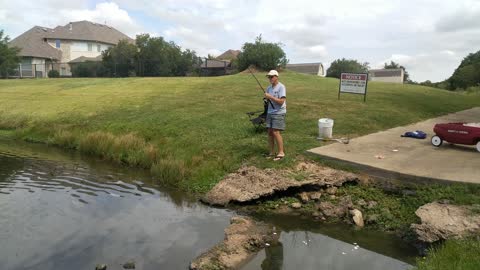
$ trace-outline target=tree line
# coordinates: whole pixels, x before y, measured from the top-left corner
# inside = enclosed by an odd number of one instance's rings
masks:
[[[162,37],[153,37],[148,34],[137,35],[134,43],[127,40],[122,40],[116,45],[102,52],[102,61],[77,63],[71,65],[73,75],[77,77],[105,77],[152,76],[177,76],[198,75],[202,61],[193,50],[183,49],[173,41],[167,41]],[[253,42],[245,42],[237,59],[232,60],[231,66],[239,71],[246,70],[251,64],[262,70],[276,69],[285,67],[288,61],[281,43],[265,42],[260,34]],[[464,89],[472,87],[480,87],[480,50],[465,57],[449,79],[436,83],[429,81],[418,83],[412,81],[405,67],[393,61],[384,64],[384,69],[404,69],[404,82],[423,85],[451,90]],[[4,31],[0,29],[0,77],[6,78],[18,65],[21,60],[17,53],[21,51],[17,48],[8,46],[9,37],[4,35]],[[368,62],[361,63],[357,60],[341,58],[332,62],[326,73],[327,77],[340,78],[340,74],[344,72],[359,73],[367,73],[370,68]],[[49,73],[49,77],[58,77],[59,73],[53,70]],[[209,54],[208,59],[215,58]]]
[[[184,50],[172,41],[168,42],[162,37],[153,37],[148,34],[141,34],[136,37],[135,44],[127,40],[122,40],[116,45],[102,52],[102,62],[85,62],[72,65],[72,72],[75,77],[113,77],[146,76],[185,76],[191,73],[195,72],[195,68],[199,66],[199,59],[194,51],[188,49]]]

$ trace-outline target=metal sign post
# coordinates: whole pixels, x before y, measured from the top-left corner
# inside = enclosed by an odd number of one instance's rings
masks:
[[[368,73],[341,73],[341,75],[339,87],[338,99],[340,99],[340,94],[343,93],[347,93],[364,95],[364,102],[366,102],[367,89],[368,83]]]

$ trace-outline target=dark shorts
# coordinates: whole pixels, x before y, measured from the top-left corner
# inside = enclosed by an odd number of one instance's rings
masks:
[[[271,128],[279,130],[285,130],[285,120],[286,114],[267,114],[266,121],[266,126],[267,128]]]

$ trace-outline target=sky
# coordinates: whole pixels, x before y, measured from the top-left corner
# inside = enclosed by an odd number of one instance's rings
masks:
[[[15,1],[0,0],[0,27],[10,38],[14,38],[34,26],[54,27],[73,21],[87,20],[112,26],[134,38],[136,34],[147,33],[173,41],[186,49],[194,49],[199,56],[218,55],[229,49],[240,49],[245,42],[253,42],[260,33],[265,41],[281,43],[290,63],[321,62],[327,67],[334,59],[347,58],[370,63],[370,68],[381,68],[385,62],[394,61],[404,66],[413,80],[420,82],[427,80],[435,82],[448,78],[466,55],[480,50],[480,0],[338,0],[334,1],[328,0],[203,0],[199,1],[183,0],[122,0],[110,1],[78,0],[74,1],[56,0]]]

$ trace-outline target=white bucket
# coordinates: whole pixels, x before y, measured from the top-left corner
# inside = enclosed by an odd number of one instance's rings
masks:
[[[333,129],[334,121],[333,119],[325,118],[321,118],[323,119],[319,119],[318,123],[319,131],[319,138],[328,138],[328,139],[332,138]]]

